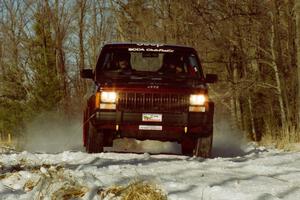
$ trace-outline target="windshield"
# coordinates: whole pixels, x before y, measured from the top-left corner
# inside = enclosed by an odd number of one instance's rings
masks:
[[[159,52],[160,51],[139,51],[134,48],[131,52],[130,49],[122,50],[115,49],[106,51],[101,57],[100,66],[99,64],[100,69],[97,69],[97,74],[99,75],[103,72],[125,72],[136,73],[142,72],[152,74],[166,75],[177,76],[175,75],[184,76],[199,77],[203,72],[199,71],[200,67],[197,57],[193,53],[181,52],[176,51],[172,50]]]

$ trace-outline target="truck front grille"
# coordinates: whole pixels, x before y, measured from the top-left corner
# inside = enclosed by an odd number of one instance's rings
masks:
[[[118,109],[126,111],[153,111],[168,112],[166,111],[179,112],[186,111],[188,108],[189,99],[188,95],[176,94],[165,94],[145,93],[119,93],[118,104]]]

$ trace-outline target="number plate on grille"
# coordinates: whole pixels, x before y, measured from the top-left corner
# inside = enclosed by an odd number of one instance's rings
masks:
[[[142,115],[142,121],[145,122],[162,122],[162,114],[145,113],[144,113]]]

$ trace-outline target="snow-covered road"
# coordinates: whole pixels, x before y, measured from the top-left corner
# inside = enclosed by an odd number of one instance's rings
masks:
[[[125,153],[111,153],[89,154],[80,151],[74,152],[66,151],[55,154],[33,153],[26,152],[14,153],[5,153],[0,155],[0,199],[61,199],[59,191],[76,189],[78,199],[101,199],[96,191],[115,185],[125,185],[135,180],[145,180],[157,184],[167,195],[169,199],[195,200],[202,199],[254,200],[275,199],[287,199],[296,200],[300,199],[300,153],[283,152],[276,150],[270,150],[248,146],[243,156],[222,158],[218,157],[210,159],[194,158],[177,155],[157,155]]]

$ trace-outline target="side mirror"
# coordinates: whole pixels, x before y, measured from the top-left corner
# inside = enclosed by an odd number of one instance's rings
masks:
[[[93,79],[94,78],[94,74],[92,69],[84,69],[80,71],[80,74],[81,78],[89,79]]]
[[[207,83],[214,83],[218,81],[218,76],[215,74],[206,74],[206,78],[205,79]]]

